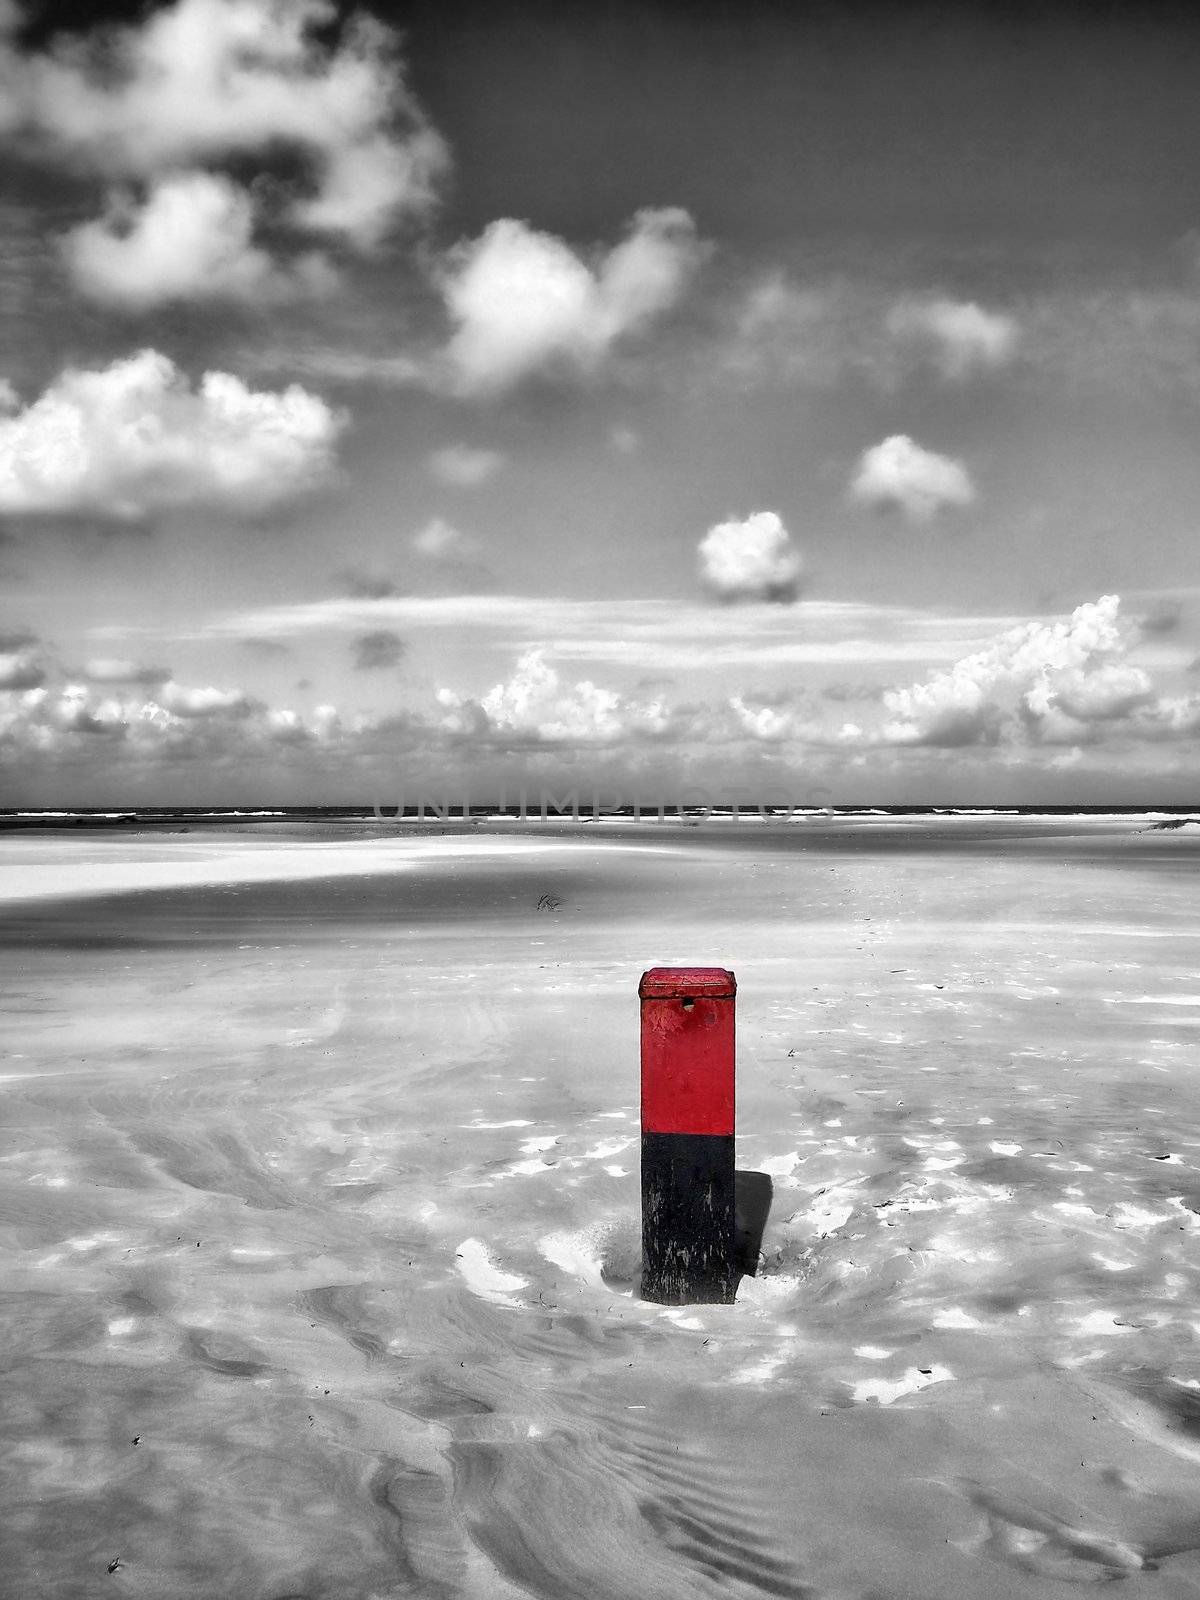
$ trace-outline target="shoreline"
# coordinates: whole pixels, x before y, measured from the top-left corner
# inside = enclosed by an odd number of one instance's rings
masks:
[[[66,901],[179,890],[400,875],[439,863],[543,857],[565,859],[615,851],[636,855],[692,855],[698,851],[761,849],[781,854],[1004,849],[1105,850],[1107,858],[1176,859],[1200,843],[1200,829],[1162,828],[1147,814],[984,816],[976,814],[809,817],[800,822],[712,817],[696,820],[520,818],[463,821],[328,820],[195,822],[183,827],[152,823],[120,828],[48,827],[0,833],[0,908],[53,900]]]

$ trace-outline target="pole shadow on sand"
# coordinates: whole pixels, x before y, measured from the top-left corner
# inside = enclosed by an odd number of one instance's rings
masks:
[[[772,1178],[764,1172],[738,1169],[734,1174],[734,1262],[740,1276],[756,1276],[763,1237],[773,1198]]]

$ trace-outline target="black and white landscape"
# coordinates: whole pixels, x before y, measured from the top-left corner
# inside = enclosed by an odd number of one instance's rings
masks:
[[[1114,1580],[1147,1600],[1200,1594],[1200,1132],[1197,853],[1200,836],[1200,212],[1200,22],[1186,5],[590,0],[0,0],[0,1409],[4,1435],[0,1591],[23,1600],[519,1600],[1035,1600]],[[640,1295],[638,976],[653,965],[724,966],[737,973],[737,1165],[772,1193],[760,1250],[732,1305],[663,1307]]]

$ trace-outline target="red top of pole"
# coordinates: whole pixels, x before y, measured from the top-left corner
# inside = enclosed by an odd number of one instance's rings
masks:
[[[734,1014],[736,983],[733,972],[719,968],[651,968],[641,978],[641,1118],[643,1133],[734,1134],[735,1097]]]
[[[639,988],[640,998],[731,997],[736,994],[736,981],[733,973],[725,969],[709,967],[679,968],[658,966],[643,973]]]

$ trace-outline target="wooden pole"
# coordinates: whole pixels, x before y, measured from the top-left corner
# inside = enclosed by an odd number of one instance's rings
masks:
[[[732,1303],[737,1285],[734,1209],[735,1053],[734,1026],[736,981],[733,973],[721,968],[652,968],[643,974],[639,988],[641,1007],[641,1069],[643,1298],[663,1304]]]

